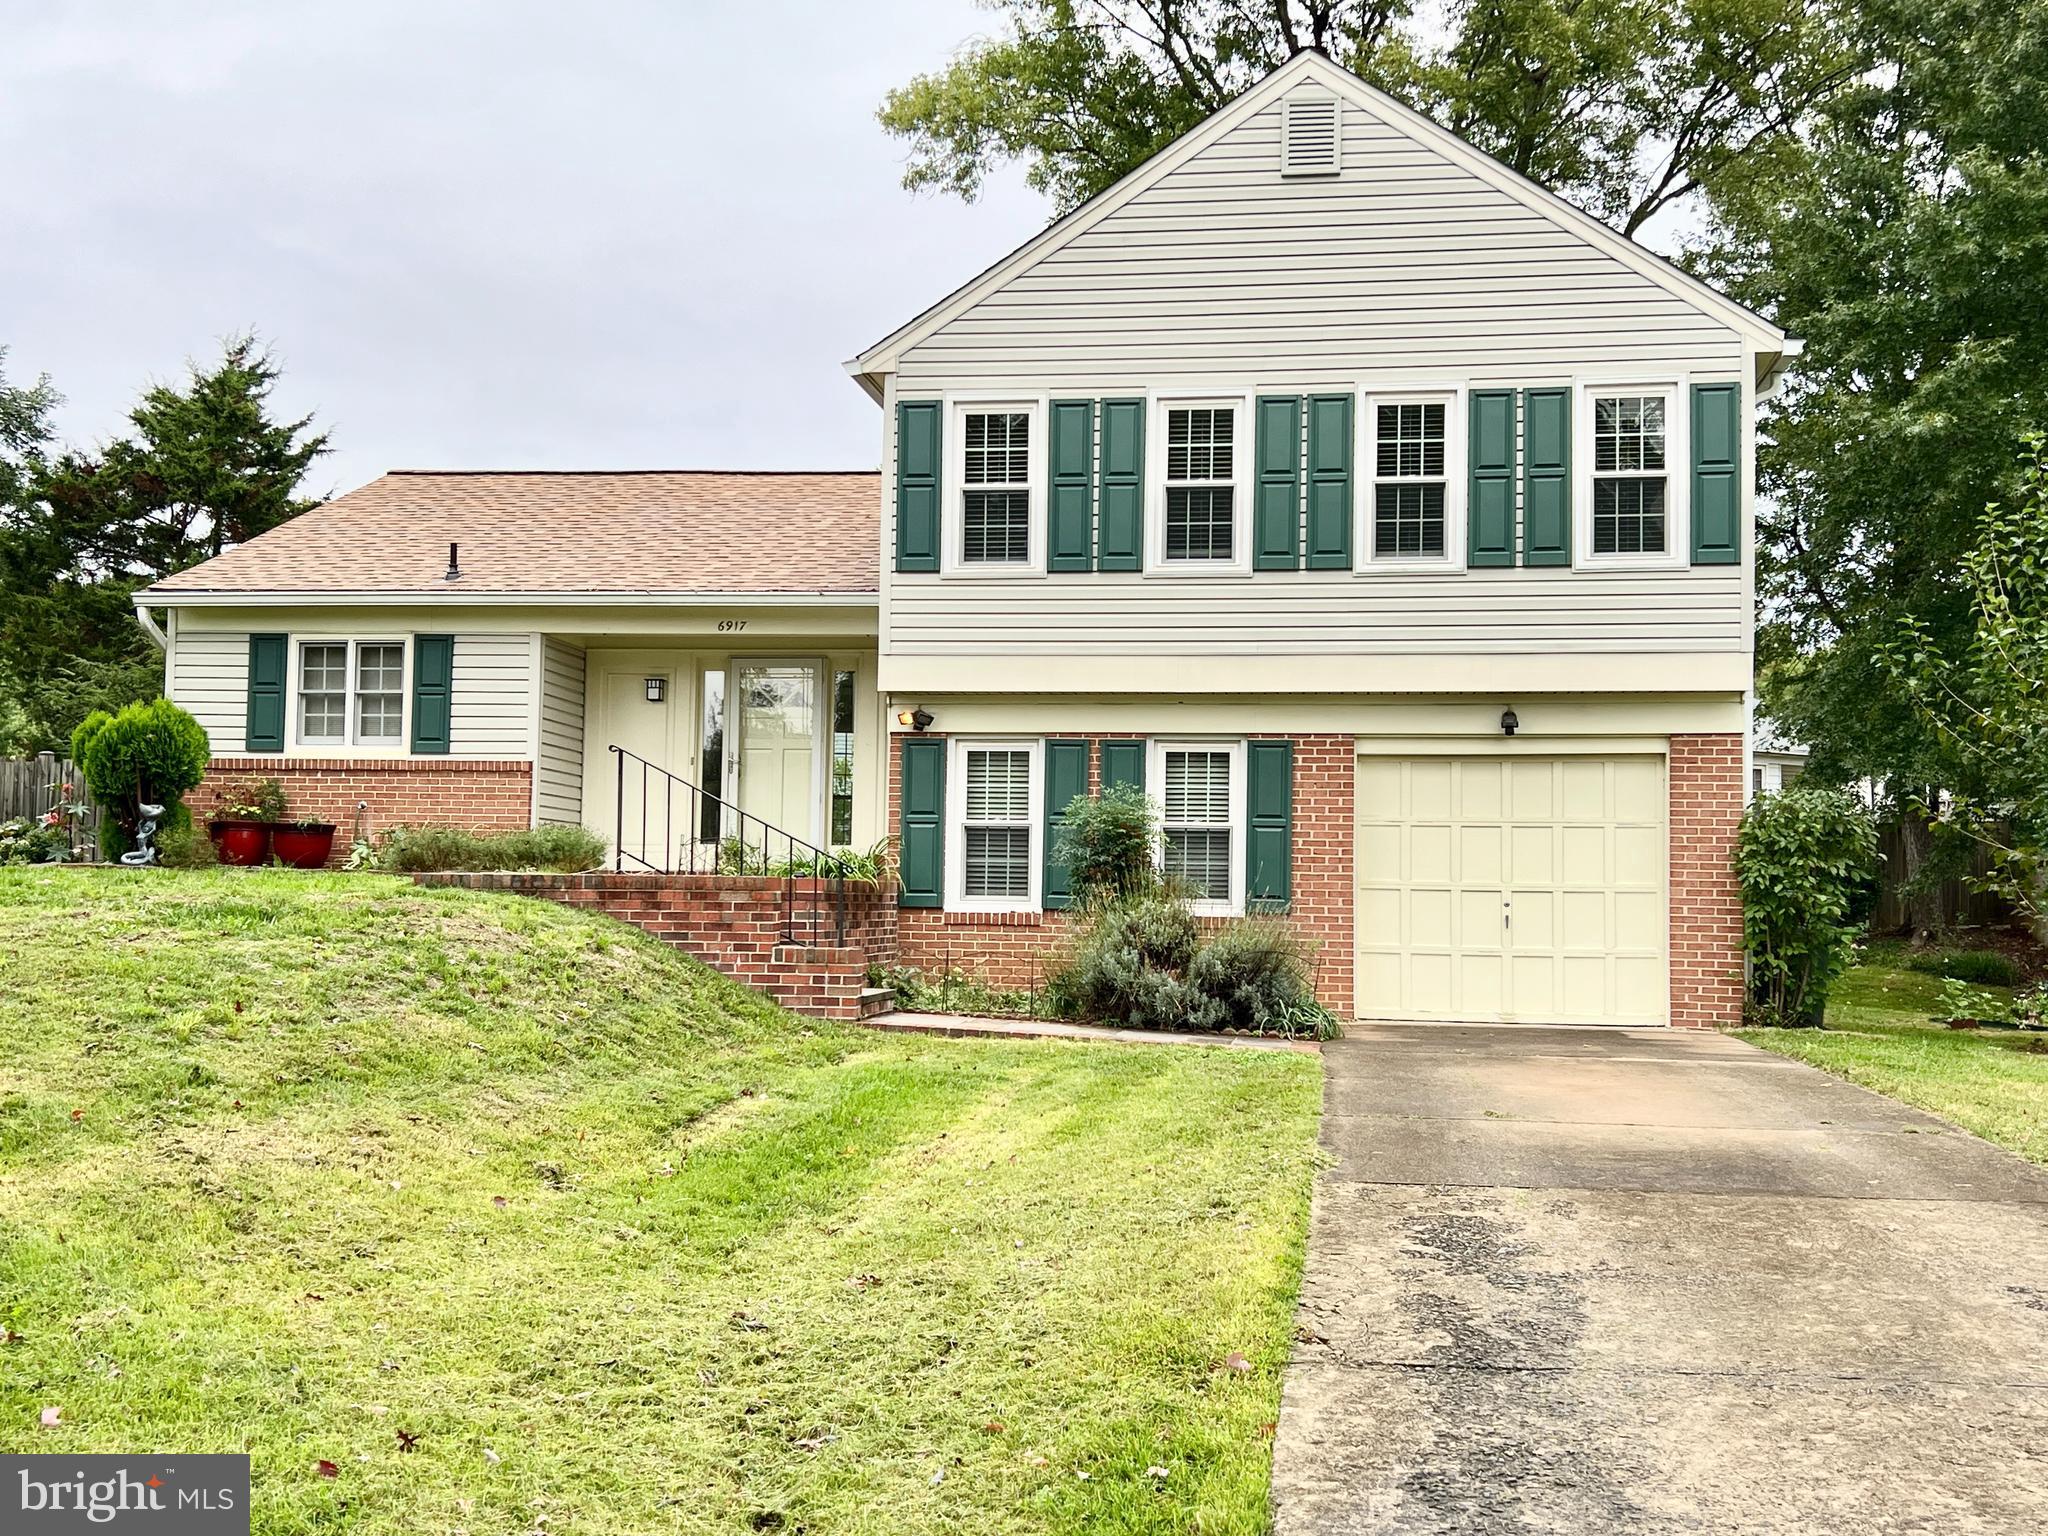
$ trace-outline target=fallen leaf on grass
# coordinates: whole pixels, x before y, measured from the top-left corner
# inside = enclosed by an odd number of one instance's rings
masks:
[[[396,1431],[399,1450],[403,1453],[409,1453],[415,1450],[421,1437],[420,1433],[401,1428]]]
[[[45,1406],[41,1411],[39,1419],[41,1427],[48,1428],[59,1427],[62,1415],[62,1409],[58,1406]]]
[[[75,1123],[83,1121],[85,1111],[81,1108],[74,1108],[70,1113],[70,1120]]]
[[[321,1478],[332,1479],[338,1478],[340,1468],[334,1461],[326,1459],[316,1461],[316,1472]]]
[[[994,1435],[1000,1435],[1006,1433],[1006,1427],[1002,1421],[993,1419],[982,1425],[982,1431],[987,1434]]]
[[[483,1457],[488,1465],[496,1466],[501,1463],[501,1457],[493,1448],[486,1446],[483,1450]]]
[[[866,1289],[874,1288],[883,1283],[880,1276],[870,1273],[862,1273],[850,1278],[847,1283],[855,1288]]]
[[[1157,1480],[1164,1480],[1169,1475],[1167,1468],[1157,1465],[1150,1465],[1146,1470],[1146,1475]]]
[[[1232,1351],[1224,1359],[1221,1364],[1222,1369],[1239,1374],[1245,1374],[1251,1371],[1252,1367],[1247,1358],[1239,1351]]]
[[[494,1207],[501,1210],[506,1209],[509,1205],[509,1200],[502,1195],[492,1196],[492,1203]]]
[[[769,1325],[743,1311],[734,1311],[729,1319],[732,1325],[744,1331],[754,1332],[767,1331]]]

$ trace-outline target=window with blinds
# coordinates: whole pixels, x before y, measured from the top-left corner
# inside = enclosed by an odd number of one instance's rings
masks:
[[[1228,562],[1235,556],[1235,408],[1230,406],[1168,407],[1165,464],[1165,558],[1171,562]]]
[[[1227,904],[1233,896],[1234,820],[1233,771],[1237,754],[1227,748],[1186,748],[1169,746],[1163,749],[1162,871],[1170,878],[1186,882],[1201,900]]]
[[[1662,554],[1667,551],[1667,505],[1666,426],[1668,399],[1658,394],[1597,395],[1593,402],[1592,554],[1596,555]]]
[[[962,895],[971,898],[1027,899],[1030,894],[1032,824],[1031,753],[1026,747],[967,747],[964,752],[964,791]]]
[[[1023,564],[1030,560],[1030,415],[1022,411],[967,411],[963,423],[963,513],[960,560],[964,564]]]
[[[1446,511],[1448,496],[1446,446],[1447,407],[1443,402],[1378,403],[1374,412],[1374,556],[1379,557],[1442,558],[1446,551]]]

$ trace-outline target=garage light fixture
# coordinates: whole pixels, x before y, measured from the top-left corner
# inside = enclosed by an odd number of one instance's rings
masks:
[[[1511,708],[1503,711],[1500,720],[1500,725],[1504,735],[1513,738],[1519,726],[1519,720],[1514,710]]]
[[[922,734],[933,722],[934,716],[922,707],[911,710],[900,711],[896,717],[898,725],[909,727]]]

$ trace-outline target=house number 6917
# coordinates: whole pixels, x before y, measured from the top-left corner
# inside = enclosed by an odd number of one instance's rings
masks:
[[[719,632],[736,632],[743,631],[747,626],[748,621],[744,619],[728,618],[717,621],[717,628]]]

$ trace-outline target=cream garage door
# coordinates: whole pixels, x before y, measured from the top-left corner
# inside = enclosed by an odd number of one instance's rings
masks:
[[[1357,1015],[1369,1019],[1648,1024],[1666,1021],[1665,789],[1662,757],[1395,758],[1367,754],[1359,757],[1356,812]]]

